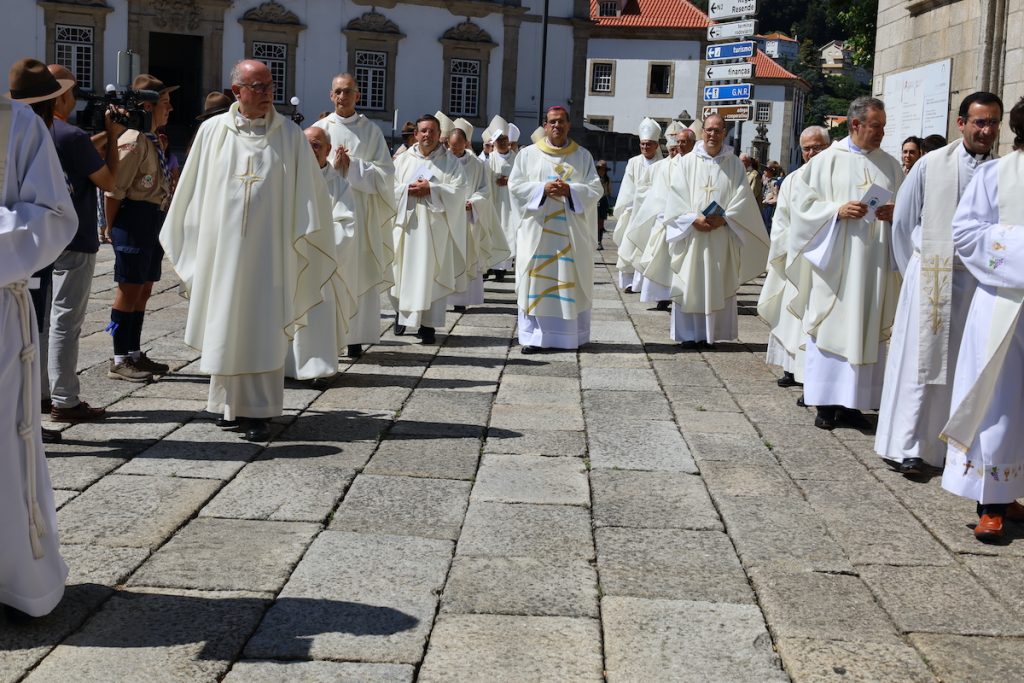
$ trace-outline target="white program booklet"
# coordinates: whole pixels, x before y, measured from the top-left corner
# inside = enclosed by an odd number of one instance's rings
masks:
[[[864,219],[872,223],[876,218],[875,213],[878,208],[890,202],[893,196],[892,192],[873,183],[868,189],[860,201],[869,207]]]

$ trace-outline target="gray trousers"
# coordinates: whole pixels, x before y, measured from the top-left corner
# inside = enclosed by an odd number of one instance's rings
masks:
[[[80,333],[86,316],[97,254],[68,251],[63,251],[54,264],[48,342],[48,355],[45,367],[48,371],[50,396],[53,405],[62,408],[74,407],[80,403],[79,395],[80,387],[77,371]],[[44,370],[44,383],[47,378]]]

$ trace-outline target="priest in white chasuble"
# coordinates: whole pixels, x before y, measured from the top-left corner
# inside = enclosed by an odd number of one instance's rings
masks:
[[[883,102],[865,96],[852,101],[848,113],[850,136],[838,141],[816,157],[805,174],[793,180],[794,205],[790,215],[790,249],[802,259],[786,277],[801,289],[790,306],[801,313],[806,346],[804,364],[804,402],[818,407],[815,426],[832,430],[839,422],[861,429],[871,428],[859,410],[879,408],[887,342],[891,332],[901,279],[893,266],[891,228],[893,204],[882,204],[883,193],[896,193],[903,178],[901,163],[880,149],[886,120]],[[810,285],[801,287],[799,274],[807,264],[811,269]],[[864,200],[878,204],[874,211]]]
[[[269,418],[282,414],[285,357],[296,331],[307,324],[307,312],[323,300],[322,289],[336,271],[330,204],[319,169],[300,128],[272,108],[274,86],[270,70],[259,60],[242,60],[231,70],[232,88],[237,100],[226,113],[208,119],[199,129],[181,175],[159,239],[190,297],[184,342],[201,352],[200,370],[211,375],[208,410],[222,415],[219,425],[242,428],[248,440],[263,441],[269,437]]]
[[[979,92],[967,96],[960,105],[957,123],[963,137],[921,158],[906,176],[897,196],[893,222],[893,247],[903,278],[887,359],[875,445],[876,452],[906,476],[921,474],[926,466],[943,467],[947,446],[938,437],[948,418],[956,359],[976,281],[954,254],[952,220],[959,200],[979,165],[991,159],[1003,113],[1001,100],[993,93]]]
[[[802,328],[802,311],[793,311],[790,305],[800,289],[788,280],[786,271],[793,268],[798,255],[789,250],[789,225],[793,202],[794,178],[802,177],[807,171],[810,160],[828,147],[830,142],[828,130],[820,126],[810,126],[803,131],[799,139],[804,165],[785,178],[779,191],[776,211],[773,215],[767,274],[759,296],[758,313],[769,325],[770,331],[766,360],[767,364],[782,366],[783,376],[777,381],[780,387],[798,386],[803,380],[803,352],[806,337]],[[793,275],[800,283],[799,287],[810,287],[810,267],[800,260],[795,264],[803,268],[800,272],[793,271]]]
[[[476,305],[484,303],[483,275],[491,266],[507,259],[509,254],[504,234],[500,228],[494,206],[491,200],[492,186],[488,164],[477,159],[469,146],[473,130],[472,124],[460,117],[454,123],[454,129],[449,135],[449,153],[458,160],[464,174],[468,195],[466,202],[467,236],[466,258],[467,264],[467,288],[449,297],[448,303],[460,311],[469,305]]]
[[[1014,135],[1014,151],[1000,159],[980,166],[964,193],[953,218],[953,241],[956,255],[978,282],[966,320],[954,375],[950,419],[941,434],[949,445],[941,484],[946,490],[977,501],[979,520],[974,532],[978,539],[985,542],[1001,540],[1004,520],[1024,521],[1024,509],[1015,501],[1024,495],[1024,392],[1020,386],[1024,371],[1024,188],[1024,101],[1018,101],[1009,114],[1010,128]]]
[[[346,339],[350,358],[361,356],[364,345],[379,343],[381,331],[381,310],[380,295],[393,284],[393,256],[392,231],[395,216],[394,195],[394,165],[384,136],[377,125],[355,110],[361,94],[351,74],[340,74],[333,79],[330,96],[336,110],[312,125],[325,129],[331,140],[332,148],[329,158],[334,162],[338,149],[344,151],[339,160],[340,172],[350,185],[355,202],[356,232],[355,238],[359,255],[354,276],[345,275],[349,282],[354,282],[353,293],[357,298],[357,312],[351,321]]]
[[[467,283],[466,236],[467,226],[465,204],[469,195],[461,164],[439,144],[440,124],[433,115],[424,115],[417,122],[417,144],[396,160],[394,193],[397,214],[394,231],[395,283],[390,292],[397,315],[395,334],[403,334],[407,326],[418,327],[417,335],[425,345],[435,343],[436,328],[444,326],[447,297],[466,288]]]
[[[644,118],[639,126],[640,154],[629,159],[615,201],[616,223],[612,238],[618,247],[618,253],[616,267],[618,274],[617,284],[623,290],[631,293],[636,268],[633,263],[634,251],[625,240],[632,216],[645,199],[653,183],[655,164],[662,159],[660,140],[662,132],[660,125],[652,119]]]
[[[711,115],[703,121],[702,139],[688,155],[676,157],[669,166],[665,184],[667,192],[664,203],[663,222],[670,255],[672,308],[670,329],[672,340],[680,342],[685,350],[738,338],[736,291],[746,282],[764,271],[768,253],[769,239],[752,193],[746,181],[742,164],[729,147],[725,147],[726,123],[719,115]]]
[[[487,158],[492,186],[492,201],[497,212],[500,227],[505,237],[510,256],[492,266],[496,280],[503,281],[506,274],[513,266],[512,257],[515,253],[516,233],[519,223],[508,188],[508,182],[517,154],[512,148],[508,134],[509,124],[499,116],[494,116],[489,127],[490,135],[488,139],[492,144],[491,152]]]
[[[516,254],[516,288],[519,311],[518,332],[523,354],[536,353],[542,348],[576,349],[590,339],[590,314],[593,291],[593,272],[597,233],[597,203],[604,192],[590,153],[568,138],[570,124],[567,110],[556,106],[548,109],[545,115],[545,136],[519,152],[509,182],[509,189],[521,220],[517,233]]]
[[[76,234],[78,218],[49,128],[30,106],[0,97],[0,375],[5,389],[0,396],[0,566],[0,607],[34,617],[49,614],[61,601],[69,568],[61,557],[55,503],[41,435],[40,404],[39,333],[28,284],[33,273],[54,262]],[[40,103],[55,99],[72,87],[74,82],[55,80],[40,61],[20,60],[11,71],[11,89],[19,99],[36,99]]]
[[[322,288],[323,300],[308,312],[306,325],[295,332],[285,364],[285,377],[312,381],[315,389],[326,383],[320,382],[337,374],[339,352],[344,342],[349,320],[355,313],[356,301],[352,293],[349,279],[357,274],[356,261],[358,254],[354,248],[355,220],[352,208],[354,202],[349,184],[328,161],[330,142],[322,128],[310,127],[304,131],[323,178],[332,210],[334,251],[333,255],[338,266],[330,279]]]

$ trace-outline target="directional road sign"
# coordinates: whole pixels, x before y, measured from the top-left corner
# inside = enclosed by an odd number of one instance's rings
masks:
[[[709,8],[709,17],[713,20],[717,21],[725,19],[751,16],[756,14],[757,8],[757,0],[711,0]]]
[[[727,121],[746,121],[751,119],[752,107],[749,103],[739,105],[728,105],[704,106],[702,112],[702,120],[707,118],[710,114],[717,114],[723,117]]]
[[[756,20],[751,19],[712,25],[707,28],[707,40],[712,41],[747,37],[756,34]]]
[[[709,61],[714,61],[751,58],[755,55],[755,43],[751,41],[745,41],[743,42],[725,43],[717,45],[710,45],[706,47],[706,52],[705,59]]]
[[[747,79],[753,78],[754,70],[754,63],[744,62],[746,63],[729,64],[705,67],[705,79],[708,81]]]
[[[703,100],[706,102],[719,101],[740,100],[749,99],[751,95],[751,86],[748,82],[744,84],[724,85],[719,85],[705,86],[703,90]]]

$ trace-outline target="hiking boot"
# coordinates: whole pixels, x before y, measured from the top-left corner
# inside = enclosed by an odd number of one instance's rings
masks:
[[[170,369],[169,365],[151,360],[143,351],[137,360],[134,361],[135,366],[143,371],[147,371],[153,374],[159,374],[161,375],[167,373]]]
[[[123,363],[117,363],[112,360],[107,374],[107,378],[141,383],[150,382],[153,378],[153,373],[149,371],[141,369],[131,357],[127,357]]]

